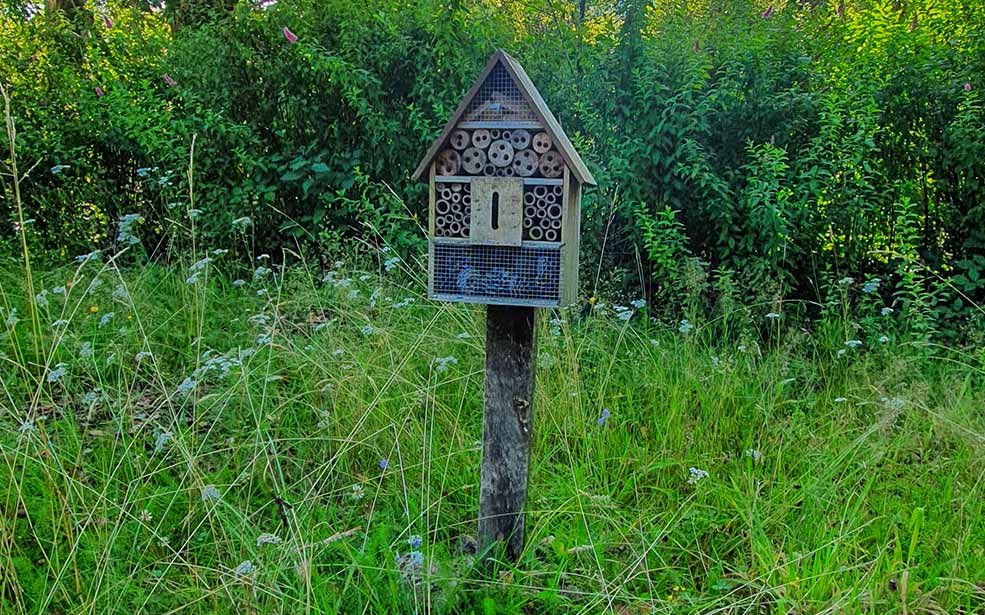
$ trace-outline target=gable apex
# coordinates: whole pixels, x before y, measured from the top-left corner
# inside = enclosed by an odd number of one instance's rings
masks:
[[[526,119],[538,121],[550,136],[558,151],[579,183],[594,186],[596,181],[527,74],[515,59],[501,49],[497,49],[466,95],[462,99],[437,139],[432,144],[411,177],[416,181],[426,181],[430,164],[446,144],[450,135],[459,122],[501,116],[505,119]],[[520,93],[520,99],[496,98],[489,87],[484,87],[491,77],[496,81],[508,78]]]

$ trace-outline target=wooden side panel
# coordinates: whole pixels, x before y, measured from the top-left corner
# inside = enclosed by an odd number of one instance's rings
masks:
[[[577,301],[579,285],[580,220],[581,214],[580,198],[581,194],[581,185],[572,175],[566,166],[564,174],[562,237],[563,245],[561,287],[561,305],[569,305]]]
[[[429,178],[428,237],[428,292],[429,298],[433,293],[434,249],[433,249],[435,234],[435,214],[436,186],[435,179],[436,167],[434,162],[430,163]]]
[[[475,245],[487,245],[520,246],[522,242],[523,200],[523,179],[507,177],[473,177],[471,181],[471,207],[470,238]]]

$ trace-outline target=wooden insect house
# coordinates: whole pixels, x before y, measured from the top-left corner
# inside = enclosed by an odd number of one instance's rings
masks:
[[[509,54],[497,49],[416,170],[413,179],[429,182],[429,297],[440,300],[517,306],[554,307],[574,303],[577,294],[581,191],[584,185],[594,186],[596,182],[523,68]]]

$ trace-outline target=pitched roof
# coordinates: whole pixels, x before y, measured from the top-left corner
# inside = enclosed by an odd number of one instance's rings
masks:
[[[459,104],[439,136],[433,143],[412,176],[415,181],[426,181],[429,164],[445,145],[446,141],[479,91],[486,79],[498,64],[502,64],[533,111],[545,128],[559,152],[579,183],[593,186],[597,185],[594,178],[533,83],[518,62],[503,50],[497,49],[471,88]]]

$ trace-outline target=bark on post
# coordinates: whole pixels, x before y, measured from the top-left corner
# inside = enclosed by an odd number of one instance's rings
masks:
[[[523,508],[527,497],[536,355],[535,334],[536,308],[488,305],[487,313],[486,362],[479,523],[478,532],[481,552],[491,555],[496,554],[493,544],[504,543],[504,557],[514,561],[519,558],[524,546],[524,525]]]

